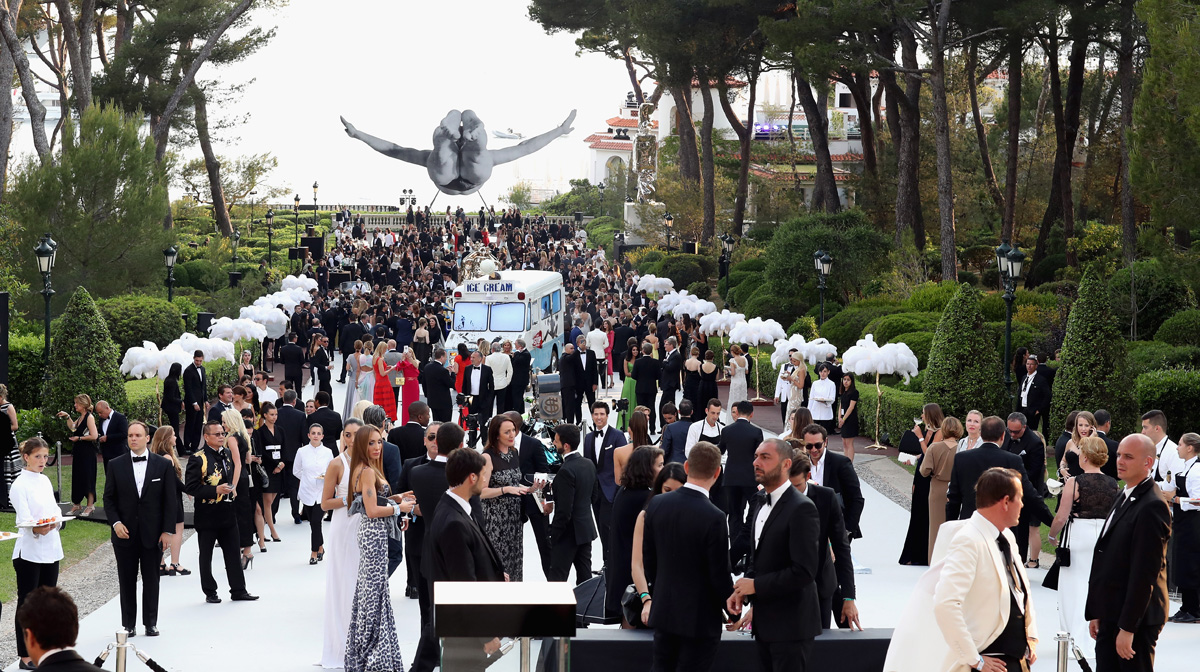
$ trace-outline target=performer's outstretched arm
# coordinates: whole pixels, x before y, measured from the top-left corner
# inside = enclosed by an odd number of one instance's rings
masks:
[[[426,166],[427,161],[430,151],[407,148],[360,131],[342,117],[340,118],[349,137],[360,140],[375,150],[389,157],[417,165]]]
[[[504,164],[533,153],[544,147],[558,137],[570,133],[573,129],[571,125],[577,113],[573,109],[567,119],[558,127],[550,131],[528,139],[514,146],[490,151],[494,165]]]

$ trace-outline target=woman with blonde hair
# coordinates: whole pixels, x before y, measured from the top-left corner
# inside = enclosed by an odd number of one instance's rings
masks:
[[[930,478],[928,501],[929,536],[928,543],[928,554],[931,559],[940,526],[945,522],[945,511],[948,487],[959,440],[964,434],[963,424],[953,416],[945,418],[941,425],[942,440],[934,442],[927,451],[919,471],[921,475]]]
[[[221,421],[226,433],[225,446],[230,452],[234,466],[233,482],[235,489],[234,508],[239,534],[239,544],[242,550],[242,565],[243,571],[251,566],[253,555],[251,548],[253,544],[255,507],[250,495],[249,463],[251,439],[240,413],[232,409],[228,409],[221,413]]]
[[[1096,421],[1094,415],[1087,411],[1078,411],[1070,440],[1066,444],[1063,456],[1058,467],[1060,479],[1065,481],[1066,479],[1083,473],[1079,459],[1081,442],[1085,438],[1096,436]]]
[[[390,374],[399,368],[399,363],[389,366],[386,359],[386,355],[388,351],[388,343],[381,339],[376,348],[372,362],[372,368],[374,375],[374,392],[372,397],[374,404],[382,407],[393,422],[397,420],[396,405],[396,398],[393,392]]]
[[[956,452],[961,452],[978,447],[981,443],[980,432],[983,416],[981,412],[977,410],[970,410],[966,415],[966,419],[964,423],[963,422],[965,433],[960,439],[956,448]]]
[[[57,412],[57,416],[65,420],[68,428],[72,433],[68,438],[73,444],[71,449],[72,465],[71,509],[67,515],[75,515],[81,512],[85,516],[93,514],[96,499],[97,457],[96,442],[98,438],[97,422],[92,412],[94,407],[88,394],[80,394],[74,397],[74,407],[79,416],[73,419],[66,411]],[[87,506],[81,510],[78,503],[86,498]]]
[[[163,456],[171,460],[177,482],[176,487],[178,498],[175,526],[175,533],[171,535],[170,546],[170,555],[171,563],[169,567],[164,563],[160,563],[160,575],[190,575],[191,571],[182,567],[179,562],[184,526],[184,494],[183,469],[175,451],[176,437],[174,429],[169,426],[164,426],[157,429],[151,441],[149,450],[155,454]]]

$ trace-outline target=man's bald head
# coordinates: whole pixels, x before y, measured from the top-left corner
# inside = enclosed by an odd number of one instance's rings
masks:
[[[1118,477],[1131,487],[1137,485],[1148,477],[1156,459],[1155,445],[1151,439],[1145,435],[1136,433],[1125,436],[1119,444],[1117,454],[1117,467]]]

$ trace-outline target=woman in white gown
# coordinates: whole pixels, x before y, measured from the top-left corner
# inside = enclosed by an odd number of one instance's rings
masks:
[[[351,375],[346,385],[344,406],[342,414],[343,418],[351,417],[354,406],[359,399],[358,388],[362,375],[360,364],[360,360],[362,345],[361,341],[354,342],[354,352],[347,358],[347,366]]]
[[[799,351],[790,353],[790,360],[793,370],[789,380],[791,386],[788,395],[784,435],[795,435],[797,429],[791,426],[796,411],[805,406],[805,389],[811,385],[808,370]]]
[[[329,464],[324,481],[321,509],[332,511],[332,518],[325,540],[326,556],[326,583],[324,617],[324,639],[321,666],[325,668],[342,668],[345,663],[345,649],[358,573],[359,554],[357,536],[361,514],[347,515],[350,468],[346,451],[342,452]],[[348,436],[351,443],[362,422],[347,416],[343,431],[343,443]]]
[[[1051,542],[1058,544],[1067,525],[1065,544],[1070,550],[1070,566],[1060,568],[1058,588],[1058,606],[1060,630],[1068,631],[1087,659],[1096,658],[1095,643],[1089,633],[1089,621],[1084,618],[1084,608],[1088,593],[1089,580],[1095,545],[1100,535],[1106,518],[1120,492],[1119,485],[1115,479],[1101,472],[1101,467],[1108,461],[1108,449],[1104,441],[1095,435],[1081,439],[1079,447],[1079,463],[1084,472],[1069,479],[1064,484],[1060,506],[1050,531]]]
[[[738,344],[733,344],[730,349],[731,357],[729,364],[729,371],[730,383],[727,409],[732,409],[735,403],[748,399],[748,393],[746,375],[748,363],[741,348]],[[726,410],[727,415],[732,410]]]

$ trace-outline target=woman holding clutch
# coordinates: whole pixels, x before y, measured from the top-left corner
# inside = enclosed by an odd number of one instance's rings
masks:
[[[60,560],[64,557],[59,531],[61,513],[50,480],[42,473],[48,460],[49,448],[43,439],[35,437],[24,441],[20,450],[25,466],[13,484],[10,495],[19,527],[12,558],[17,584],[17,607],[24,603],[27,595],[39,586],[56,586],[58,577]],[[22,637],[17,635],[17,649],[21,660],[18,669],[27,670],[35,669]],[[45,520],[57,521],[34,527],[26,527],[25,524]],[[20,623],[16,623],[16,632],[22,632]]]

